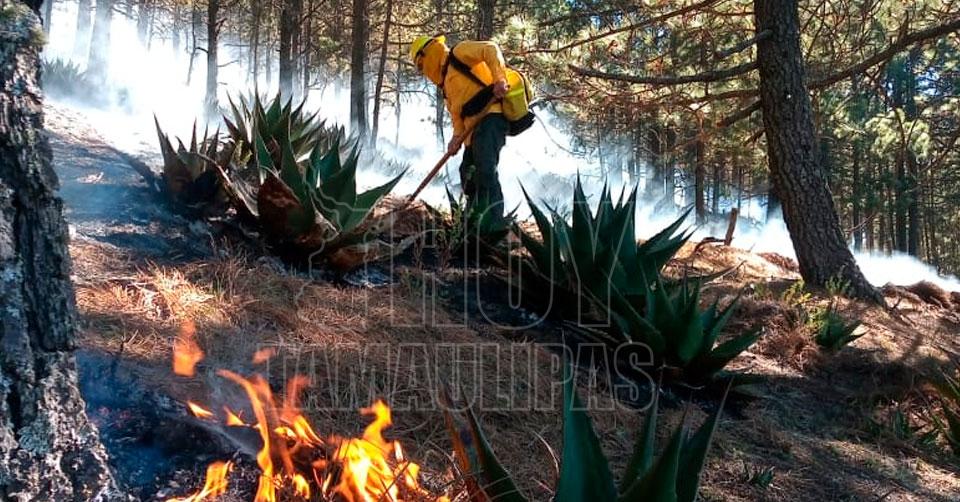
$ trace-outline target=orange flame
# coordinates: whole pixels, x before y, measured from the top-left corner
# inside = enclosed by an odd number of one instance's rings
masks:
[[[227,417],[225,423],[229,426],[245,426],[246,424],[240,419],[238,415],[233,412],[229,407],[224,406],[224,411]]]
[[[195,376],[195,366],[204,358],[204,353],[197,344],[195,338],[195,328],[194,324],[191,320],[187,320],[181,326],[178,335],[173,344],[173,370],[175,374],[183,376]]]
[[[207,469],[205,483],[202,489],[194,495],[182,498],[170,498],[165,502],[198,502],[222,495],[226,492],[228,484],[226,477],[232,469],[232,463],[218,461],[210,464]]]
[[[264,348],[266,349],[261,349],[255,352],[251,360],[254,365],[258,365],[263,363],[267,361],[275,355],[275,350],[272,348]]]
[[[214,414],[210,411],[190,401],[187,401],[187,405],[190,410],[197,418],[206,419],[214,418]]]
[[[334,498],[351,502],[400,502],[403,495],[409,494],[418,500],[430,495],[418,485],[419,465],[405,460],[399,442],[385,440],[381,432],[392,424],[390,408],[381,400],[360,412],[375,417],[359,438],[321,438],[299,408],[299,396],[310,380],[300,374],[289,380],[281,403],[275,399],[268,382],[260,375],[246,377],[222,368],[216,374],[237,384],[245,390],[256,424],[248,424],[229,408],[223,406],[225,425],[256,428],[263,443],[256,456],[260,476],[254,502],[277,502],[278,491],[289,490],[300,498],[310,500],[312,492],[317,491],[324,500]],[[174,346],[174,370],[177,374],[189,376],[194,374],[196,363],[203,359],[203,353],[195,343],[193,323],[184,324]],[[167,502],[199,502],[225,493],[232,463],[217,462],[209,465],[204,488],[191,497],[171,499]],[[196,417],[203,419],[217,419],[212,411],[188,400],[186,405]],[[270,349],[254,354],[254,362],[261,362],[274,355]]]

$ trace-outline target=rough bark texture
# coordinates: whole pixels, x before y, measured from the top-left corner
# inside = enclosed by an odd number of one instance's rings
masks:
[[[88,421],[78,388],[73,349],[75,306],[70,277],[66,230],[62,214],[62,201],[54,194],[58,183],[51,166],[50,149],[42,133],[42,103],[38,81],[38,61],[41,39],[38,18],[22,1],[0,0],[0,306],[0,497],[3,501],[69,501],[122,500],[106,464],[106,455],[94,426]]]
[[[849,283],[850,293],[856,296],[882,302],[882,296],[864,277],[847,246],[826,178],[817,160],[817,149],[810,99],[807,93],[800,44],[797,0],[754,0],[756,33],[769,29],[773,35],[757,44],[757,57],[759,62],[761,98],[772,184],[781,201],[784,219],[791,236],[802,276],[808,284],[822,286],[832,279],[840,278]]]
[[[350,121],[356,129],[357,137],[365,137],[367,133],[367,98],[365,72],[365,64],[367,57],[368,5],[367,0],[353,0],[353,17],[351,41],[352,45],[351,52],[350,107]]]
[[[496,0],[478,0],[477,35],[477,40],[488,40],[492,39],[494,32],[494,20],[496,5]]]
[[[294,76],[298,74],[297,63],[299,59],[300,19],[302,15],[302,0],[283,0],[280,16],[279,57],[279,82],[281,94],[288,99],[296,98],[295,84],[297,80]]]

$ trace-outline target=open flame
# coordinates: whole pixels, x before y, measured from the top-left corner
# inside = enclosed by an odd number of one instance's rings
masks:
[[[216,374],[238,385],[245,391],[255,422],[249,424],[228,407],[223,407],[222,417],[198,404],[188,401],[187,406],[193,415],[202,420],[217,420],[230,427],[249,427],[258,431],[263,444],[256,456],[260,476],[254,502],[276,502],[281,494],[283,500],[300,498],[306,500],[319,493],[324,500],[332,499],[350,502],[399,502],[405,500],[430,498],[430,494],[420,486],[418,480],[420,466],[405,459],[399,441],[386,441],[381,432],[392,424],[391,412],[387,404],[379,400],[360,412],[374,418],[359,438],[344,438],[333,435],[323,438],[317,434],[298,406],[299,395],[310,383],[304,375],[295,376],[287,383],[282,402],[276,400],[266,379],[260,375],[245,376],[222,368]],[[201,502],[226,493],[231,463],[218,461],[208,466],[204,487],[194,495],[184,498],[171,498],[166,502]],[[194,343],[190,358],[198,361],[204,357]],[[178,349],[187,345],[179,344],[174,347],[175,369]],[[258,362],[264,361],[264,354],[259,353],[254,359]]]

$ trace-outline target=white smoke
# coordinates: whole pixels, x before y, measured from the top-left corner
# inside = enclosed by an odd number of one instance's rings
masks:
[[[197,53],[189,86],[187,80],[189,57],[186,39],[177,53],[168,37],[152,35],[148,49],[140,42],[135,21],[115,11],[111,28],[108,77],[111,87],[100,91],[109,98],[107,107],[90,107],[80,100],[68,104],[81,110],[106,140],[121,150],[160,159],[153,119],[154,114],[166,132],[186,138],[195,120],[201,120],[207,55],[201,51]],[[539,122],[521,136],[509,138],[501,154],[500,177],[507,208],[519,207],[519,217],[530,215],[521,190],[521,182],[533,198],[559,208],[569,207],[574,181],[581,173],[585,191],[594,203],[605,181],[591,174],[601,172],[597,158],[574,154],[570,138],[559,127],[559,118],[544,110],[538,111]],[[434,134],[435,108],[424,92],[402,102],[400,120],[388,104],[381,111],[378,145],[384,155],[411,167],[399,186],[396,193],[410,193],[444,153]],[[741,200],[741,217],[733,243],[738,247],[759,252],[775,252],[793,258],[792,242],[782,220],[775,219],[761,227],[750,223],[761,218],[766,209],[758,198]],[[934,269],[908,256],[855,255],[869,280],[878,286],[886,283],[907,284],[926,279],[952,290],[960,290],[957,278],[939,276]],[[53,11],[49,40],[44,52],[44,58],[70,60],[84,69],[87,57],[73,58],[78,4],[72,2],[57,2]],[[247,78],[246,58],[240,44],[229,44],[226,35],[220,46],[219,97],[223,105],[229,96],[247,95],[255,85]],[[349,126],[349,90],[341,81],[332,80],[323,89],[310,92],[306,108],[317,111],[329,122]],[[651,204],[640,204],[637,216],[637,237],[648,238],[678,217],[675,207],[689,204],[677,190],[674,206],[664,211]],[[366,187],[384,182],[390,174],[374,168],[362,170],[358,182]],[[445,205],[446,199],[443,186],[434,184],[421,197],[433,205]],[[694,240],[710,236],[722,237],[724,228],[714,225],[695,229]],[[443,178],[457,184],[459,155],[447,163]],[[262,79],[255,86],[262,92],[277,92]],[[622,183],[612,187],[615,197],[624,187]],[[726,199],[720,206],[729,208],[735,202]]]

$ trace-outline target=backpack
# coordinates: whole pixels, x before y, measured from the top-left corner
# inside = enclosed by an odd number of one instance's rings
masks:
[[[515,136],[530,128],[535,120],[535,115],[529,106],[534,97],[533,87],[528,79],[524,74],[509,66],[504,70],[509,89],[501,100],[501,104],[504,117],[509,123],[508,136]],[[493,85],[484,82],[474,74],[470,66],[458,59],[454,54],[455,45],[450,51],[448,57],[447,64],[483,88],[463,105],[461,112],[462,118],[468,118],[481,113],[494,98]]]

